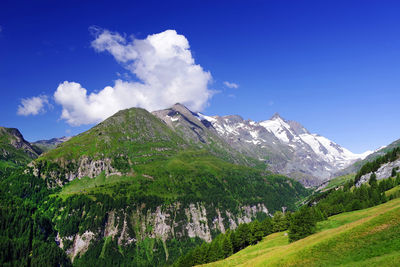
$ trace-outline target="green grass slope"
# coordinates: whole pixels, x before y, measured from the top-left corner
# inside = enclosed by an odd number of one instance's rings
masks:
[[[93,232],[95,236],[90,245],[87,252],[74,259],[74,264],[86,266],[100,266],[100,256],[114,261],[115,265],[126,266],[134,258],[133,265],[146,266],[158,266],[170,264],[189,248],[189,244],[196,245],[200,237],[190,238],[186,226],[188,220],[193,220],[186,214],[192,204],[201,205],[206,211],[206,218],[196,223],[212,227],[214,219],[220,210],[223,217],[226,211],[236,217],[241,216],[242,206],[262,204],[272,213],[284,206],[294,210],[296,201],[305,197],[310,192],[299,183],[284,176],[270,174],[262,169],[234,164],[221,153],[217,153],[205,145],[202,149],[177,133],[164,122],[144,109],[134,108],[121,111],[89,130],[73,138],[42,155],[34,161],[36,175],[45,179],[46,184],[53,189],[51,197],[39,208],[51,219],[55,229],[65,241],[65,250],[73,246],[73,241],[65,239],[71,236],[76,237],[88,231]],[[173,232],[155,232],[156,223],[148,220],[158,209],[168,214],[165,225],[174,228]],[[111,241],[103,238],[106,231],[108,220],[111,213],[115,215],[116,237]],[[93,175],[81,172],[105,163],[109,164],[118,171],[108,172],[103,169]],[[138,241],[131,243],[117,243],[123,232]],[[218,229],[213,229],[208,233],[213,237],[218,234]],[[228,217],[224,217],[224,228],[229,227]],[[267,216],[261,210],[254,217]],[[74,179],[66,179],[72,174]]]
[[[353,179],[354,179],[355,174],[347,174],[349,175],[345,175],[337,177],[334,178],[329,181],[327,186],[324,189],[324,191],[327,190],[340,186]]]
[[[46,179],[49,186],[62,185],[68,183],[71,178],[67,178],[67,175],[82,178],[78,175],[82,169],[95,168],[104,164],[107,169],[113,168],[114,170],[127,175],[134,176],[140,167],[149,163],[157,161],[163,161],[183,150],[190,148],[187,143],[170,129],[167,125],[144,109],[135,108],[119,111],[111,117],[87,131],[76,136],[61,144],[56,148],[47,152],[34,161],[35,168],[41,177]],[[99,171],[96,171],[91,177],[99,175]]]
[[[88,178],[76,179],[64,186],[58,195],[64,199],[69,196],[80,194],[85,194],[91,196],[98,194],[106,194],[115,198],[124,197],[133,198],[137,200],[150,198],[157,199],[159,204],[179,201],[183,203],[191,203],[198,202],[213,203],[222,207],[234,209],[239,205],[265,203],[271,211],[279,210],[281,206],[286,206],[291,210],[295,209],[295,202],[307,195],[308,191],[299,183],[284,176],[267,174],[259,170],[226,162],[216,157],[204,150],[198,151],[187,150],[162,161],[154,161],[145,165],[137,166],[135,175],[112,176],[108,177],[102,174],[94,178]]]
[[[186,142],[178,136],[166,125],[157,118],[144,109],[135,108],[119,111],[111,117],[87,131],[74,137],[40,157],[37,161],[46,160],[73,160],[85,155],[96,158],[130,156],[134,160],[137,158],[146,158],[150,160],[158,155],[170,155],[186,146]]]
[[[78,173],[82,163],[79,159],[88,158],[89,163],[98,160],[109,160],[113,168],[127,176],[138,176],[145,170],[147,176],[155,168],[163,168],[165,164],[171,164],[178,161],[167,162],[172,158],[186,151],[207,151],[216,158],[233,163],[238,161],[244,164],[248,163],[241,154],[234,158],[228,146],[218,145],[210,141],[210,144],[203,144],[202,148],[176,129],[171,128],[163,121],[142,108],[133,108],[120,111],[91,129],[74,137],[39,157],[34,163],[45,179],[50,174],[58,179],[64,177],[66,173]],[[197,156],[191,158],[196,160],[202,158]],[[248,165],[256,166],[251,161]],[[69,182],[64,179],[63,184]]]
[[[132,197],[139,201],[143,199],[154,198],[159,204],[180,201],[184,203],[205,202],[218,202],[231,208],[238,205],[264,203],[273,211],[285,206],[294,209],[294,203],[309,193],[299,183],[282,176],[268,174],[261,170],[233,164],[216,156],[213,152],[205,149],[200,150],[196,147],[191,145],[158,118],[145,110],[138,108],[131,108],[117,113],[100,124],[60,145],[56,148],[44,154],[36,160],[36,164],[41,168],[41,173],[49,172],[56,178],[62,177],[67,171],[77,172],[79,167],[79,158],[88,157],[93,160],[109,158],[113,167],[123,174],[107,176],[103,173],[92,178],[84,177],[69,182],[64,180],[64,187],[59,194],[62,198],[72,195],[87,194],[87,195],[106,194],[114,198],[125,197]]]
[[[4,167],[9,166],[23,165],[29,163],[33,159],[37,158],[41,151],[37,148],[33,147],[24,139],[22,135],[17,129],[13,128],[0,127],[0,168]]]
[[[368,209],[345,213],[330,217],[327,221],[320,222],[317,226],[318,232],[296,242],[290,243],[285,233],[278,233],[265,237],[263,241],[256,245],[247,248],[222,261],[209,264],[206,266],[398,266],[400,259],[400,199],[396,199]]]

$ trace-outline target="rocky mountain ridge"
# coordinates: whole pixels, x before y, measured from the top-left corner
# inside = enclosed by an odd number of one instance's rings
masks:
[[[270,215],[264,204],[250,205],[243,206],[236,212],[232,212],[228,210],[222,211],[217,208],[207,207],[202,203],[192,203],[186,206],[178,202],[171,205],[158,206],[152,211],[144,210],[138,207],[135,210],[130,216],[135,218],[134,224],[137,225],[137,231],[134,236],[128,230],[128,224],[132,224],[131,219],[127,218],[126,210],[115,211],[108,211],[104,225],[96,231],[87,230],[83,233],[79,233],[69,236],[57,236],[56,240],[61,248],[64,248],[73,261],[75,257],[85,253],[88,249],[90,244],[96,239],[109,238],[117,240],[118,245],[125,246],[135,242],[142,242],[147,238],[152,238],[160,240],[164,244],[163,248],[165,257],[165,261],[168,261],[169,253],[167,244],[168,240],[188,237],[193,238],[199,238],[207,242],[211,241],[216,232],[221,233],[225,233],[227,229],[235,230],[240,223],[249,223],[258,216],[263,216]]]
[[[351,169],[352,164],[367,157],[371,151],[360,154],[356,154],[328,139],[320,135],[311,133],[302,125],[295,121],[285,120],[277,112],[268,120],[257,122],[250,120],[245,120],[238,115],[218,116],[208,116],[201,113],[195,113],[178,103],[171,107],[172,108],[151,112],[188,143],[202,149],[206,149],[213,152],[217,156],[225,158],[232,162],[252,166],[259,164],[267,164],[269,171],[282,174],[297,179],[306,186],[316,186],[343,172],[346,168]],[[58,145],[70,139],[70,136],[48,140],[43,140],[32,143],[46,151],[54,148]]]
[[[51,200],[52,209],[48,211],[55,225],[59,244],[75,262],[86,255],[85,251],[90,254],[90,246],[121,246],[122,250],[138,253],[143,250],[147,253],[157,254],[156,258],[164,263],[172,260],[173,253],[175,260],[180,250],[185,249],[185,242],[211,241],[217,234],[229,228],[235,229],[238,224],[267,216],[283,207],[293,210],[296,202],[307,195],[308,191],[296,181],[280,175],[274,175],[262,169],[250,167],[260,161],[242,155],[222,138],[211,124],[200,120],[191,112],[181,105],[176,105],[170,109],[158,112],[157,116],[143,109],[135,108],[120,111],[91,129],[76,136],[41,155],[29,165],[33,176],[42,178],[50,189],[56,188],[57,196]],[[152,265],[154,261],[143,256],[143,260]],[[142,247],[151,243],[153,247]]]
[[[394,141],[388,145],[383,146],[377,149],[370,154],[362,160],[354,163],[336,173],[335,176],[339,176],[357,172],[365,163],[372,161],[380,156],[381,156],[393,149],[397,147],[400,147],[400,139]]]
[[[284,120],[279,114],[275,114],[271,119],[265,121],[257,122],[250,120],[245,120],[239,116],[208,116],[198,113],[199,119],[208,120],[221,136],[234,147],[240,151],[265,162],[270,166],[272,171],[286,175],[300,180],[304,185],[316,185],[327,179],[331,178],[334,173],[358,160],[365,158],[370,152],[359,154],[355,154],[326,138],[317,134],[312,134],[298,122]]]
[[[42,151],[36,147],[31,145],[28,141],[26,141],[18,129],[12,128],[0,127],[0,160],[4,160],[11,161],[15,163],[26,163],[33,159],[37,158]]]
[[[47,139],[48,140],[40,140],[32,142],[30,143],[38,147],[44,152],[48,151],[55,148],[60,144],[65,142],[72,138],[73,137],[67,136],[63,136],[63,137]]]
[[[400,159],[394,160],[396,161],[386,163],[380,166],[378,170],[375,173],[377,181],[378,180],[385,179],[391,177],[392,173],[393,168],[394,169],[398,171],[400,168]],[[372,174],[372,172],[371,172],[361,176],[359,180],[356,184],[356,186],[360,186],[361,184],[366,183],[368,182]]]
[[[184,138],[190,138],[193,142],[202,143],[208,143],[211,135],[213,140],[218,140],[226,150],[235,150],[248,157],[253,158],[268,165],[269,170],[297,179],[307,186],[315,186],[332,177],[340,170],[369,155],[371,151],[360,154],[356,154],[328,139],[317,134],[310,133],[306,128],[296,121],[287,121],[276,113],[271,119],[259,122],[244,119],[238,115],[218,116],[208,116],[201,113],[193,113],[182,105],[176,104],[170,109],[152,112],[175,131],[179,130]],[[236,153],[231,153],[234,158]]]

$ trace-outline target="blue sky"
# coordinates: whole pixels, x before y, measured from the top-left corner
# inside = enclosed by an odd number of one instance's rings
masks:
[[[140,72],[134,64],[137,60],[135,51],[141,51],[139,45],[134,47],[135,53],[122,57],[99,37],[124,38],[120,43],[127,52],[132,40],[149,40],[148,36],[163,33],[168,29],[175,30],[176,34],[170,32],[173,40],[181,40],[182,35],[189,43],[191,55],[186,60],[194,59],[195,63],[188,63],[184,70],[200,65],[199,76],[178,76],[185,84],[179,93],[183,92],[190,80],[207,82],[206,86],[194,86],[192,91],[199,94],[191,106],[202,108],[207,115],[239,114],[246,119],[265,120],[278,111],[285,119],[298,121],[312,132],[321,134],[356,153],[374,149],[400,138],[399,107],[400,87],[400,4],[396,1],[167,1],[67,1],[22,1],[2,1],[0,5],[0,72],[1,104],[0,125],[19,128],[27,140],[34,140],[76,134],[93,126],[97,113],[90,116],[66,99],[72,82],[78,83],[77,94],[86,88],[88,94],[102,91],[107,85],[117,89],[116,80],[127,81],[129,86],[138,86],[137,81],[152,87],[134,74]],[[18,115],[17,111],[22,99],[45,96],[47,100],[37,115]],[[64,94],[56,101],[52,95],[62,89]],[[62,108],[75,112],[61,118]],[[237,84],[239,88],[229,88],[224,82]],[[198,100],[208,92],[214,93],[205,100]],[[58,86],[65,81],[69,81],[65,89]],[[136,99],[132,105],[146,105]],[[99,40],[97,47],[92,43]]]

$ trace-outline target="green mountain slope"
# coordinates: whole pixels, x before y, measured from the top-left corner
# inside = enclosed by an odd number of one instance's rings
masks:
[[[54,188],[54,193],[42,203],[40,209],[54,223],[58,242],[77,266],[112,265],[133,263],[138,266],[152,266],[172,263],[180,255],[203,240],[209,241],[219,233],[235,227],[241,223],[264,217],[283,207],[293,210],[296,202],[309,193],[300,183],[282,176],[270,174],[259,168],[233,164],[237,158],[229,151],[224,150],[223,143],[211,142],[213,136],[203,129],[206,134],[204,138],[211,141],[202,146],[144,109],[133,108],[121,111],[89,130],[73,138],[42,155],[31,164],[33,174],[44,179],[49,188]]]
[[[38,157],[41,152],[39,148],[33,146],[23,138],[22,134],[18,130],[14,128],[10,128],[0,127],[0,174],[5,170],[10,167],[22,166],[28,163],[34,159]]]
[[[134,108],[126,110],[120,111],[111,117],[87,131],[72,138],[66,142],[61,144],[56,148],[44,154],[35,161],[33,165],[38,175],[47,180],[50,186],[62,185],[77,178],[81,178],[87,176],[92,178],[98,176],[104,171],[106,175],[115,174],[127,174],[134,175],[138,167],[153,161],[164,160],[180,151],[190,147],[185,141],[173,132],[170,128],[157,118],[145,110],[138,108]]]
[[[259,167],[261,169],[265,169],[266,165],[257,159],[246,156],[235,149],[220,136],[209,121],[203,120],[184,106],[178,103],[168,109],[151,112],[156,116],[166,123],[173,131],[187,142],[198,149],[205,149],[218,157],[233,163],[255,167]]]
[[[400,139],[397,140],[369,155],[364,159],[356,162],[335,174],[335,176],[340,176],[349,174],[356,173],[360,170],[362,166],[369,162],[373,161],[377,158],[384,155],[388,152],[392,150],[397,147],[400,147]]]
[[[344,213],[333,216],[324,221],[317,224],[317,233],[290,244],[286,233],[278,233],[265,237],[263,241],[256,245],[251,246],[224,260],[206,265],[209,266],[340,266],[397,266],[400,259],[400,199],[395,199],[383,204],[368,209]]]
[[[64,142],[69,140],[72,137],[68,137],[64,136],[59,138],[54,138],[47,140],[40,140],[33,142],[31,142],[31,145],[34,146],[38,147],[41,151],[46,152],[55,148],[60,144]]]

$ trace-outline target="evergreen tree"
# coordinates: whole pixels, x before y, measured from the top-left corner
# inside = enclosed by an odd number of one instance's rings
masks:
[[[325,213],[321,212],[321,210],[317,207],[313,207],[313,209],[312,207],[313,215],[316,221],[322,221],[327,219],[327,217]]]
[[[370,176],[369,182],[367,183],[369,183],[371,187],[373,187],[377,185],[377,180],[375,172],[373,172]]]
[[[256,220],[251,223],[250,224],[251,237],[250,238],[250,244],[252,245],[256,244],[260,241],[261,241],[264,235],[263,229],[262,228],[262,224],[257,220]]]
[[[273,233],[273,225],[272,220],[269,216],[268,218],[264,219],[261,223],[263,234],[263,236],[266,236],[272,233]]]
[[[392,168],[391,177],[395,177],[397,173],[396,168]]]
[[[222,251],[224,258],[226,258],[233,254],[233,246],[231,240],[231,234],[230,232],[226,232],[228,233],[224,235],[224,238],[222,242]]]
[[[251,237],[250,229],[248,224],[242,223],[244,224],[240,224],[237,229],[234,236],[234,243],[233,241],[234,247],[234,251],[236,252],[244,248],[250,244],[250,235]]]
[[[208,254],[209,254],[208,258],[208,262],[213,262],[224,258],[223,256],[221,240],[222,235],[219,235],[211,242],[210,247]]]
[[[288,229],[288,222],[287,218],[282,212],[278,211],[274,214],[272,221],[273,219],[273,232],[277,232],[284,231]]]
[[[304,207],[292,215],[289,228],[289,241],[292,242],[296,241],[314,233],[315,233],[316,229],[316,221],[313,215],[312,209],[307,207]]]
[[[376,187],[372,187],[371,190],[371,201],[372,205],[377,205],[381,203],[381,194],[380,194],[378,189]]]

